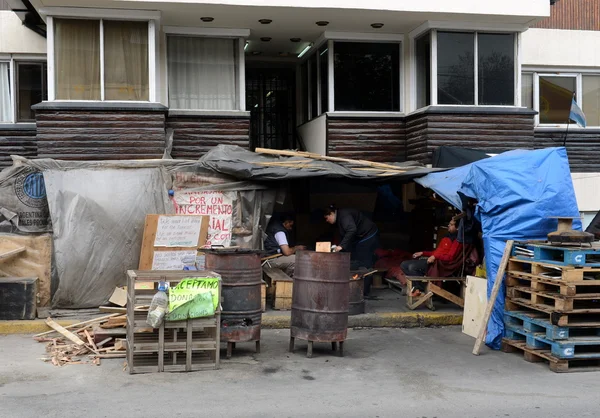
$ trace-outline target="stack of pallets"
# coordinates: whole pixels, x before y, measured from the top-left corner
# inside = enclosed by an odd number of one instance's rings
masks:
[[[134,310],[134,306],[149,306],[155,293],[160,280],[168,282],[170,287],[174,287],[184,278],[206,277],[205,273],[210,273],[210,277],[220,277],[213,272],[191,271],[184,272],[172,271],[128,271],[127,336],[127,363],[130,373],[173,372],[193,371],[219,368],[220,332],[220,305],[214,316],[203,318],[169,322],[165,321],[156,329],[149,327],[146,322],[147,312]],[[143,282],[145,288],[136,288],[136,283]],[[219,301],[221,296],[221,288],[219,282]]]
[[[600,245],[596,244],[582,247],[564,246],[559,247],[542,244],[515,245],[512,256],[509,262],[506,281],[507,289],[504,320],[505,326],[505,337],[503,341],[503,352],[523,352],[525,360],[532,362],[548,362],[552,371],[559,372],[585,371],[600,370]]]

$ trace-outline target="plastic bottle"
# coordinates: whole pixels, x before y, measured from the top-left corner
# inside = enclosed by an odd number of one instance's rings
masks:
[[[146,320],[147,324],[154,328],[158,328],[161,324],[167,312],[168,308],[168,297],[166,293],[167,287],[166,282],[159,282],[158,291],[154,296],[151,303]]]

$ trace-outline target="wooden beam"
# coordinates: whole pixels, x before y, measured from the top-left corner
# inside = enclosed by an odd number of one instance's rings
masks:
[[[54,321],[50,318],[47,318],[45,322],[49,326],[58,332],[62,335],[70,340],[79,346],[82,346],[86,343],[77,336],[66,329]]]
[[[351,164],[380,168],[384,168],[397,171],[398,172],[405,172],[406,170],[394,165],[363,160],[356,160],[338,157],[332,157],[319,154],[300,151],[282,150],[277,150],[262,148],[256,148],[255,151],[257,153],[293,157],[303,157],[318,160],[322,160],[334,162],[343,162]]]
[[[514,242],[513,240],[508,240],[506,244],[493,287],[484,315],[477,339],[474,346],[473,353],[475,355],[479,355],[487,330],[487,325],[491,316],[491,313],[499,292],[501,285],[502,285],[505,272],[512,249]]]
[[[464,308],[464,299],[458,296],[453,294],[442,288],[429,282],[428,286],[428,290],[439,296],[440,296],[450,301],[463,308]]]
[[[70,329],[77,328],[83,326],[90,325],[95,323],[104,322],[108,320],[108,319],[112,317],[119,316],[119,312],[114,314],[108,315],[89,320],[81,322],[64,327],[64,329]],[[59,331],[53,330],[48,331],[37,334],[33,336],[34,338],[43,336]]]
[[[26,251],[26,247],[19,247],[19,248],[5,252],[1,253],[0,256],[0,260],[8,259],[9,258],[13,256],[21,253]]]

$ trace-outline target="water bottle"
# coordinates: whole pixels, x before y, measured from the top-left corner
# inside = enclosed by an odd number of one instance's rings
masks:
[[[154,296],[151,303],[146,320],[147,324],[154,328],[158,328],[161,324],[167,312],[168,308],[168,297],[166,293],[167,287],[166,281],[159,282],[158,291]]]

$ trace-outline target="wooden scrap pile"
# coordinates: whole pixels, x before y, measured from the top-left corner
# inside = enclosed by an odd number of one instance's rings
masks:
[[[46,343],[46,349],[47,355],[41,359],[57,366],[76,364],[87,364],[100,365],[101,359],[112,358],[126,358],[126,342],[125,338],[107,337],[97,342],[97,338],[103,330],[110,330],[122,327],[124,335],[126,326],[126,315],[117,313],[90,320],[63,327],[50,318],[46,319],[46,323],[52,330],[34,336],[35,341]]]
[[[390,176],[398,174],[405,173],[406,169],[390,164],[376,162],[364,160],[358,160],[336,157],[332,157],[319,154],[301,151],[277,150],[262,148],[256,148],[255,151],[257,153],[291,157],[298,157],[305,158],[305,160],[273,161],[253,163],[260,166],[293,168],[302,169],[306,168],[313,169],[319,169],[324,167],[316,163],[316,161],[329,161],[342,164],[353,170],[359,171],[368,172],[377,176]]]

